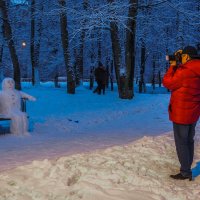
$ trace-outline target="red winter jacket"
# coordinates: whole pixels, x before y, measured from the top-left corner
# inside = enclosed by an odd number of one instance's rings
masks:
[[[169,107],[168,109],[169,113],[169,119],[174,122],[180,124],[191,124],[197,122],[199,118],[200,114],[200,60],[191,60],[186,63],[182,65],[175,71],[173,70],[173,66],[170,66],[169,70],[167,72],[164,76],[163,81],[163,85],[170,90],[171,90],[171,95]]]

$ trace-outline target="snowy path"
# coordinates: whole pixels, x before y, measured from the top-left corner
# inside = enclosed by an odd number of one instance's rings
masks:
[[[167,106],[169,98],[169,94],[136,94],[135,100],[122,100],[117,97],[117,93],[108,91],[105,96],[98,96],[87,89],[83,87],[78,88],[76,95],[69,96],[65,92],[65,88],[58,89],[42,87],[40,89],[30,88],[24,90],[37,97],[38,101],[34,103],[28,103],[28,112],[30,116],[30,123],[33,130],[30,137],[15,137],[9,134],[0,136],[0,156],[1,154],[0,170],[8,169],[21,164],[29,162],[36,159],[50,158],[82,152],[87,152],[95,149],[99,149],[119,144],[125,144],[130,142],[145,135],[158,135],[166,132],[171,131],[171,124],[168,120],[167,110]]]

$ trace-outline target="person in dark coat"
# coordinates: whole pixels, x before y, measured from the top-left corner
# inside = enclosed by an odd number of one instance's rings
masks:
[[[173,122],[174,136],[176,148],[177,153],[180,164],[180,172],[177,174],[169,176],[174,179],[181,180],[187,179],[192,180],[192,175],[191,166],[193,162],[194,150],[194,145],[195,127],[200,115],[200,61],[197,57],[197,52],[196,48],[191,46],[186,46],[181,53],[181,60],[182,64],[177,67],[176,61],[171,61],[171,65],[169,69],[165,75],[163,79],[163,85],[171,91],[171,96],[169,105],[168,109],[169,115],[169,119]]]
[[[96,93],[101,94],[101,90],[103,93],[104,94],[105,94],[105,90],[106,84],[107,73],[105,68],[101,62],[99,62],[99,66],[95,69],[95,77],[97,84],[97,88],[93,91],[94,93],[98,92]]]

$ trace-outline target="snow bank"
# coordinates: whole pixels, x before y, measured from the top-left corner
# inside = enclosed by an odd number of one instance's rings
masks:
[[[196,177],[195,181],[189,182],[188,180],[180,181],[175,181],[169,178],[169,175],[179,171],[179,164],[176,156],[173,138],[171,134],[166,134],[162,136],[150,137],[145,137],[125,146],[117,146],[103,150],[99,150],[92,153],[74,155],[66,157],[62,157],[56,160],[33,161],[30,165],[22,166],[10,171],[6,172],[0,174],[0,200],[90,200],[195,200],[199,199],[200,191],[200,178]],[[196,146],[194,165],[200,159],[199,142]],[[198,168],[194,166],[195,175],[198,175]]]

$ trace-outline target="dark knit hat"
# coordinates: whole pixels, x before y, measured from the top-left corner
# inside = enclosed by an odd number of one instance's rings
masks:
[[[182,54],[187,54],[192,57],[192,56],[196,56],[197,54],[197,49],[195,47],[191,46],[186,46],[183,50]]]

